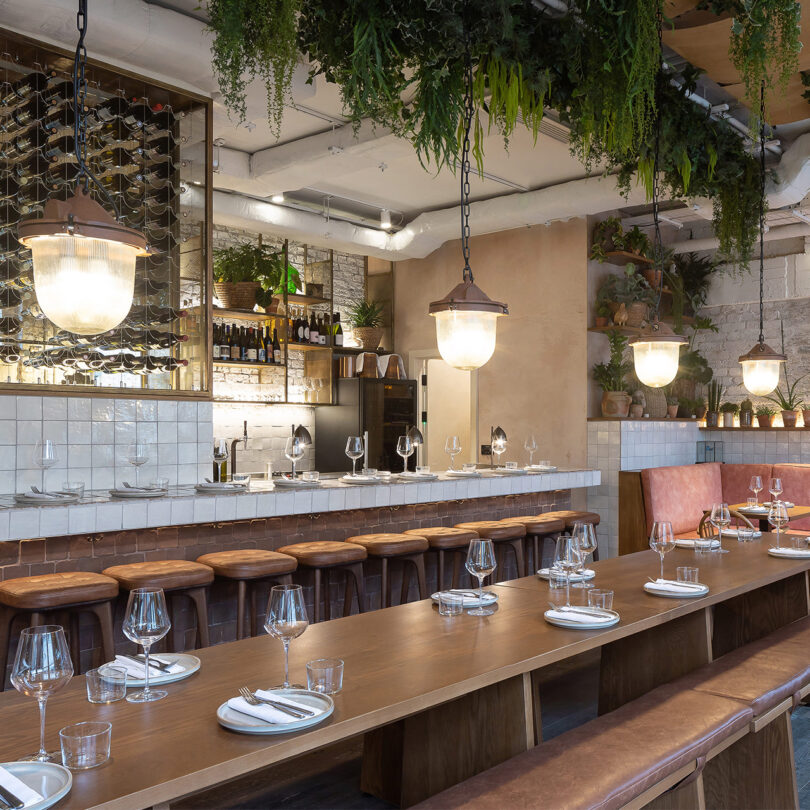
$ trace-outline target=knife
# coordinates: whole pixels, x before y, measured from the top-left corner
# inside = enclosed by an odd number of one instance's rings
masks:
[[[9,790],[0,785],[0,798],[8,806],[14,810],[18,810],[24,807],[25,803]]]
[[[259,696],[254,691],[253,697],[257,700],[292,716],[301,717],[311,717],[315,715],[315,712],[275,701]]]
[[[154,668],[161,672],[168,673],[169,667],[168,665],[162,664],[150,658],[149,664],[149,668]],[[124,654],[123,657],[140,665],[145,666],[145,659],[139,656],[128,655]]]
[[[570,612],[602,619],[608,619],[612,617],[609,612],[599,613],[581,609],[577,606],[565,607],[567,606],[557,606],[549,602],[552,609],[561,612]]]

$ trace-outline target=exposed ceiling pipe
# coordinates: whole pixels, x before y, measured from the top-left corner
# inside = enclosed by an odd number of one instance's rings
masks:
[[[764,241],[773,241],[794,238],[801,238],[810,236],[810,224],[794,224],[785,226],[771,228],[764,234]],[[676,255],[691,252],[699,252],[718,249],[719,242],[716,236],[676,242],[670,246]]]

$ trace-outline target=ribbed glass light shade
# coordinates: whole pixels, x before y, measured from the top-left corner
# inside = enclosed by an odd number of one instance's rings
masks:
[[[777,359],[759,359],[755,360],[741,360],[744,387],[753,395],[760,396],[765,396],[773,392],[779,383],[781,361]]]
[[[499,314],[491,311],[455,310],[448,309],[435,313],[438,348],[442,357],[449,365],[462,370],[474,370],[484,365],[491,357],[495,349],[497,320]]]
[[[635,373],[641,383],[649,387],[658,388],[665,386],[674,380],[678,370],[680,343],[654,340],[647,342],[638,341],[632,343],[634,358]]]
[[[32,251],[35,290],[38,303],[44,314],[59,328],[78,334],[88,335],[102,333],[118,326],[131,309],[134,289],[135,261],[140,250],[121,242],[95,238],[59,234],[31,237],[28,243]]]

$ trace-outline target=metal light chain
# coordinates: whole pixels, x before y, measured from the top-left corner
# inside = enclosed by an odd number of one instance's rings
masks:
[[[658,181],[661,123],[660,108],[661,98],[660,89],[663,78],[663,46],[662,33],[663,23],[661,2],[658,2],[657,19],[659,46],[659,53],[658,68],[656,76],[656,116],[653,167],[652,188],[653,217],[654,225],[654,247],[653,254],[655,266],[659,267],[661,275],[652,323],[653,327],[658,329],[660,305],[664,283],[663,250],[659,216],[659,185]]]
[[[759,344],[764,345],[764,306],[763,302],[764,296],[764,244],[765,222],[765,106],[764,96],[765,92],[765,84],[763,80],[760,91],[760,193],[759,216],[760,243],[759,272]]]
[[[470,247],[469,249],[470,229],[469,219],[470,215],[470,184],[469,180],[470,170],[470,132],[474,112],[472,94],[473,81],[471,51],[469,34],[465,31],[464,37],[465,43],[465,88],[464,111],[464,137],[462,149],[461,170],[461,235],[462,251],[464,259],[463,280],[473,282],[473,274],[469,263]]]

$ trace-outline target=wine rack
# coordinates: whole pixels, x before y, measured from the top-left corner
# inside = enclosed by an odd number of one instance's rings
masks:
[[[76,111],[73,107],[72,54],[16,35],[0,31],[0,390],[50,387],[87,393],[96,390],[143,396],[173,394],[209,397],[211,388],[209,283],[211,110],[209,100],[90,61],[87,67],[88,92],[86,106],[89,165],[115,203],[121,222],[145,234],[151,255],[137,260],[133,305],[127,317],[117,328],[101,335],[81,336],[61,331],[44,316],[37,303],[30,253],[15,238],[20,219],[39,214],[48,199],[68,199],[74,192],[77,169],[73,133]],[[205,194],[204,212],[183,202],[192,184]],[[109,210],[107,199],[91,184],[90,193]]]

